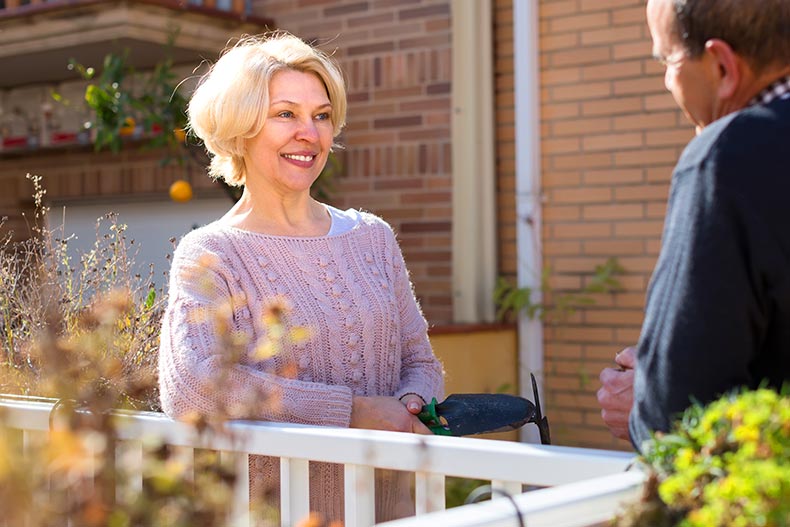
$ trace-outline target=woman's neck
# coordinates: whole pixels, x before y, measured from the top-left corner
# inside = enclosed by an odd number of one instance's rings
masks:
[[[291,196],[280,196],[269,193],[252,192],[246,187],[241,198],[223,217],[220,221],[224,224],[245,230],[278,236],[311,237],[326,235],[331,227],[331,219],[325,206],[314,200],[308,193]]]

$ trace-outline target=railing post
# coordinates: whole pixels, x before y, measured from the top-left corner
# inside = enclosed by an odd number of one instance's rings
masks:
[[[135,496],[140,494],[143,489],[143,475],[142,471],[143,461],[143,445],[141,440],[127,440],[125,441],[119,441],[116,445],[116,465],[120,474],[124,475],[124,479],[117,481],[116,488],[116,498],[122,502],[131,503]]]
[[[226,451],[220,451],[220,459],[222,463],[228,463],[233,465],[236,476],[229,518],[229,524],[233,527],[249,527],[250,523],[250,497],[249,474],[249,456],[245,453]]]
[[[22,429],[22,455],[28,460],[34,459],[34,456],[38,456],[42,454],[41,447],[47,443],[49,439],[49,432],[43,431]],[[33,527],[31,511],[38,507],[47,507],[49,499],[49,466],[46,469],[47,477],[47,483],[45,488],[35,487],[32,489],[31,502],[31,508],[25,514],[24,527]]]
[[[360,465],[346,464],[344,475],[345,515],[345,527],[371,527],[375,522],[375,472],[373,467]]]
[[[415,472],[415,496],[416,514],[419,515],[446,509],[445,494],[445,476],[441,474],[436,474],[424,472]]]
[[[505,495],[515,496],[520,494],[523,492],[521,483],[519,482],[508,481],[492,480],[491,484],[492,492],[491,500],[505,498]]]
[[[291,527],[301,520],[307,518],[310,512],[309,495],[309,461],[305,459],[285,458],[280,458],[281,492],[281,526],[286,527]]]

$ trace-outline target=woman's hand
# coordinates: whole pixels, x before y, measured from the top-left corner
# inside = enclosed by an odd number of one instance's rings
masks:
[[[408,432],[430,435],[433,433],[416,417],[422,406],[419,397],[410,395],[405,397],[403,403],[394,397],[380,396],[354,396],[353,400],[350,427],[355,428]],[[413,411],[415,400],[417,404],[416,412]],[[414,397],[414,399],[407,399],[407,397]]]
[[[403,395],[400,399],[400,402],[405,406],[410,413],[416,415],[421,412],[422,408],[425,404],[424,400],[419,396],[412,393]]]

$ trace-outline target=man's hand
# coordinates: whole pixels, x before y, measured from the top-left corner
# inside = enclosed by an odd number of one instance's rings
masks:
[[[601,416],[613,435],[621,439],[630,440],[628,421],[633,401],[634,370],[636,361],[636,351],[634,347],[629,347],[616,354],[615,361],[617,367],[603,369],[599,376],[602,386],[597,393],[597,399],[602,408]]]

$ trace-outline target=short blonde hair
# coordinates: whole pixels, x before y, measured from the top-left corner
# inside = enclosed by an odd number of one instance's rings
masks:
[[[324,82],[332,108],[331,116],[336,138],[345,124],[347,105],[345,83],[339,67],[328,55],[286,32],[279,31],[267,35],[242,37],[235,45],[225,50],[219,59],[202,78],[188,105],[189,127],[204,143],[211,156],[209,173],[213,178],[222,179],[231,186],[242,186],[246,181],[246,172],[244,164],[245,140],[255,136],[262,130],[269,105],[269,84],[275,73],[286,69],[315,74]]]

